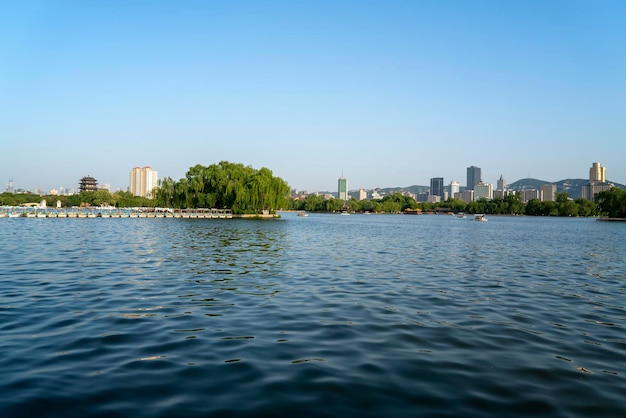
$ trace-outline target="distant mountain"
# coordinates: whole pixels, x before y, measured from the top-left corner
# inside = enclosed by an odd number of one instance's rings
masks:
[[[379,189],[380,193],[386,195],[401,192],[409,192],[417,195],[421,193],[428,193],[431,187],[427,186],[413,185],[411,186],[405,187],[383,188]]]
[[[552,184],[556,185],[557,192],[567,192],[572,199],[577,199],[582,197],[582,187],[585,183],[589,183],[587,179],[566,179],[555,182],[551,182],[532,178],[524,178],[507,185],[507,189],[515,191],[534,189],[539,190],[543,184]],[[372,190],[378,191],[383,196],[395,193],[408,192],[418,195],[421,193],[429,193],[430,186],[416,185],[404,187],[377,188]],[[350,190],[349,193],[350,196],[358,199],[358,190]],[[626,189],[626,185],[608,181],[619,188]],[[336,196],[336,192],[331,194]],[[462,190],[466,188],[461,187]]]
[[[542,185],[546,184],[550,184],[552,183],[547,181],[531,178],[525,178],[516,181],[516,182],[507,185],[507,188],[515,191],[531,189],[540,189]]]
[[[402,187],[379,188],[371,189],[367,189],[368,193],[375,189],[381,196],[389,195],[395,193],[409,192],[417,195],[421,193],[428,193],[431,187],[427,186],[413,185],[412,186]],[[353,197],[358,199],[359,191],[357,190],[349,190],[349,196]],[[334,193],[332,194],[336,196],[338,194]]]
[[[590,181],[587,179],[566,179],[555,182],[551,182],[529,178],[525,178],[508,185],[508,188],[512,190],[539,189],[544,184],[552,184],[556,185],[557,192],[567,192],[572,199],[577,199],[582,197],[582,186]],[[612,183],[617,187],[626,189],[626,186],[621,184],[609,181],[607,182]]]

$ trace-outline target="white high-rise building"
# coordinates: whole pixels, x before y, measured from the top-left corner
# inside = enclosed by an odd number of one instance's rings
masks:
[[[506,190],[507,184],[506,180],[503,177],[503,175],[501,175],[497,182],[497,190]]]
[[[456,195],[455,194],[460,192],[460,184],[458,181],[454,180],[452,181],[451,181],[449,186],[450,190],[449,192],[449,196],[453,197]]]
[[[145,167],[137,167],[133,168],[130,174],[130,191],[134,196],[151,197],[152,190],[158,186],[158,172],[147,166]]]
[[[479,200],[480,198],[484,198],[490,201],[493,197],[493,188],[492,184],[488,183],[483,183],[482,181],[480,182],[474,186],[474,200]]]

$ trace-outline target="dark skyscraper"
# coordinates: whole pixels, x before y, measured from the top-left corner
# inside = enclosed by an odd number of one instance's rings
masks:
[[[479,183],[481,180],[481,168],[475,166],[471,166],[467,168],[467,184],[466,188],[472,190],[473,190],[475,185]]]
[[[444,198],[444,179],[439,177],[435,178],[431,178],[430,181],[430,194],[433,196],[439,196],[443,202]]]

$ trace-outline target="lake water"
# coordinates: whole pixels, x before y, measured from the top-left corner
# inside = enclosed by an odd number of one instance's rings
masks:
[[[152,417],[249,416],[320,417],[465,416],[626,417],[626,223],[610,223],[587,219],[492,217],[486,223],[440,215],[317,215],[299,218],[290,212],[276,221],[165,219],[0,219],[0,417]]]

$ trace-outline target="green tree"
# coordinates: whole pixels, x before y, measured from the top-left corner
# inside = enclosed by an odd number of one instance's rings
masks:
[[[519,193],[514,193],[512,194],[508,194],[504,199],[508,206],[507,213],[513,215],[521,215],[525,213],[525,207],[522,201]]]
[[[603,215],[613,218],[626,218],[626,190],[614,187],[608,190],[597,193],[595,200],[597,204],[599,212]]]
[[[585,199],[580,198],[575,200],[575,202],[578,206],[578,212],[579,216],[585,216],[585,217],[598,215],[599,211],[598,210],[598,206],[595,202]]]
[[[213,164],[206,167],[198,164],[190,168],[183,179],[175,183],[168,177],[155,192],[157,202],[166,206],[189,208],[203,207],[230,208],[235,213],[259,213],[263,211],[274,212],[278,209],[289,207],[288,195],[290,186],[283,180],[274,176],[270,170],[264,167],[259,170],[244,165],[222,161],[217,164]]]

